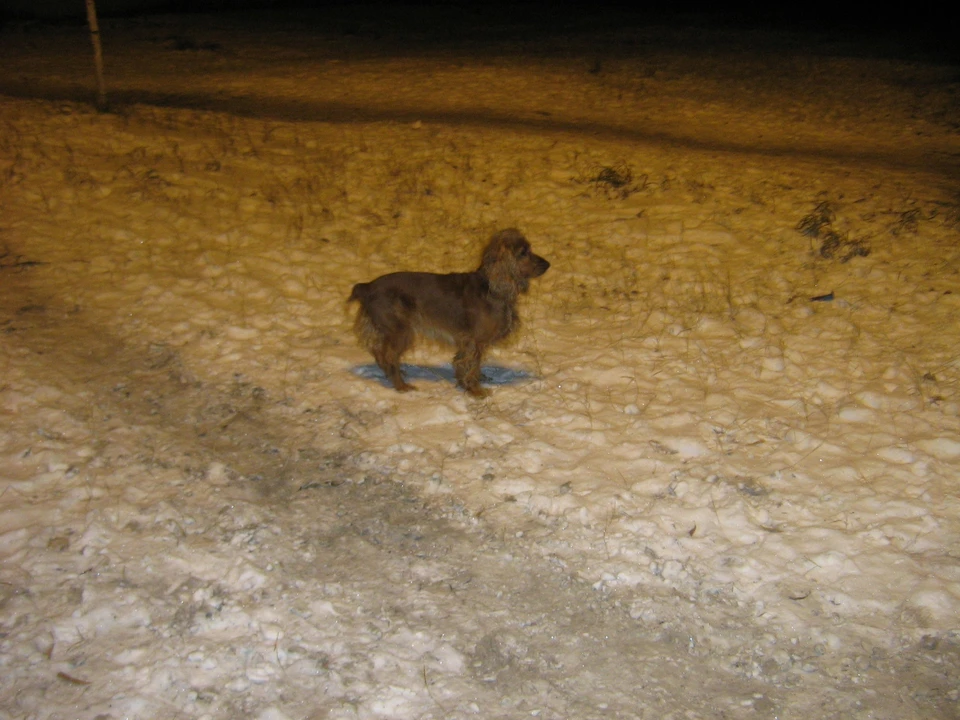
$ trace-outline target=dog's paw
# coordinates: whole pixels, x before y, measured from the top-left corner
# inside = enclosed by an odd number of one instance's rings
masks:
[[[466,393],[475,398],[480,399],[486,398],[490,395],[490,391],[485,389],[478,385],[474,386],[464,388]]]

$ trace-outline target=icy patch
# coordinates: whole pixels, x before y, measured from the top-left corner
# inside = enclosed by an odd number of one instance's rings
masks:
[[[928,440],[921,440],[916,443],[917,447],[937,459],[943,461],[951,461],[960,459],[960,442],[952,438],[942,437]]]
[[[914,453],[906,448],[898,446],[891,446],[877,450],[877,456],[882,459],[895,464],[909,464],[914,462],[916,458]]]
[[[672,452],[677,454],[682,458],[686,459],[699,457],[710,454],[710,451],[703,442],[695,438],[687,437],[671,437],[661,440],[662,444]]]

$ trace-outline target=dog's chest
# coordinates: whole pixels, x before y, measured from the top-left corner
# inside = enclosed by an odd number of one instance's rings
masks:
[[[489,336],[491,342],[495,342],[505,338],[513,331],[518,322],[518,318],[514,307],[508,303],[493,303],[488,317],[489,321],[489,327],[484,328],[484,334]]]

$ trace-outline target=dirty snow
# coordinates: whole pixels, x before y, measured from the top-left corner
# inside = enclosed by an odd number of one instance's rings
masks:
[[[81,27],[7,26],[0,51],[0,365],[0,718],[850,718],[956,718],[960,709],[960,422],[957,72],[934,62],[884,59],[792,36],[656,27],[447,43],[395,33],[236,15],[105,22],[104,39],[113,112],[99,115],[78,99],[93,96],[88,38]],[[486,359],[492,397],[476,402],[453,387],[448,351],[425,345],[407,358],[417,393],[395,394],[351,336],[350,286],[392,269],[469,270],[492,231],[517,226],[553,265],[522,302],[523,329]]]

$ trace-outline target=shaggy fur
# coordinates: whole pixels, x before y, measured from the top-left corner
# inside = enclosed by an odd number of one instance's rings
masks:
[[[520,325],[516,307],[519,295],[528,290],[529,280],[544,274],[550,265],[548,261],[532,252],[526,238],[517,229],[507,229],[494,234],[483,252],[481,266],[473,272],[442,274],[422,272],[398,272],[385,275],[370,282],[355,285],[348,300],[360,302],[354,328],[362,345],[367,348],[397,391],[415,389],[405,381],[400,368],[400,358],[412,345],[416,336],[425,336],[453,345],[456,350],[453,363],[458,384],[471,395],[482,398],[486,393],[480,386],[482,357],[487,347],[505,338]]]

